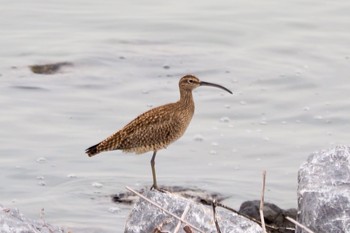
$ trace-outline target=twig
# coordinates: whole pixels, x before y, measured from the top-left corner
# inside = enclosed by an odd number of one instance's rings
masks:
[[[170,212],[159,205],[146,197],[130,188],[131,187],[126,186],[126,189],[130,191],[140,197],[148,202],[153,205],[160,209],[166,213],[172,216],[178,220],[186,224],[192,228],[199,232],[204,233],[204,232],[191,224],[183,220],[179,217]]]
[[[263,183],[261,197],[260,206],[259,213],[260,211],[261,226],[263,230],[264,233],[266,233],[266,229],[264,217],[263,211],[264,205],[264,200],[265,186],[266,176],[266,172],[264,169],[263,174]]]
[[[170,217],[166,219],[155,228],[153,233],[171,233],[168,231],[166,232],[162,231],[163,224],[164,225],[165,225],[171,222],[172,220],[172,218]]]
[[[45,210],[46,209],[42,208],[40,214],[40,218],[42,219],[43,223],[43,227],[45,227],[50,231],[48,232],[52,233],[55,231],[51,228],[53,228],[52,226],[48,225],[45,219]]]
[[[157,229],[156,227],[152,233],[171,233],[168,231],[162,231],[161,228],[157,227]]]
[[[284,217],[289,221],[303,229],[309,233],[314,233],[314,232],[305,226],[298,222],[292,218],[288,216]]]
[[[181,217],[181,219],[182,221],[179,221],[173,233],[177,233],[179,230],[182,223],[182,222],[185,218],[185,217],[187,214],[190,208],[190,204],[188,203],[186,206],[184,211]]]
[[[221,232],[216,216],[216,211],[215,207],[216,209],[216,205],[217,203],[215,199],[212,201],[213,215],[213,216],[216,228],[218,233],[222,233]]]

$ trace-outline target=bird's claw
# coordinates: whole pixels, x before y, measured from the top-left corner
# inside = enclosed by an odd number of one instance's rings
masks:
[[[158,187],[158,186],[153,184],[150,189],[151,190],[156,190],[163,193],[168,192],[164,189],[162,189]]]

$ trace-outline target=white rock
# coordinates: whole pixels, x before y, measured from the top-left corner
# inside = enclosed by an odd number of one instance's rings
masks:
[[[298,221],[315,232],[322,233],[333,233],[350,232],[350,147],[344,146],[339,146],[331,149],[311,154],[308,159],[301,167],[298,174],[299,185],[298,186]],[[301,229],[297,229],[296,233],[305,233]]]
[[[187,199],[175,194],[169,193],[164,193],[156,191],[149,191],[144,195],[167,210],[176,215],[181,217],[187,205],[190,207],[188,212],[184,219],[186,221],[205,232],[217,232],[213,218],[213,213],[211,207],[196,203],[191,200]],[[169,231],[173,232],[179,221],[141,198],[134,206],[126,223],[125,229],[125,233],[148,232],[153,232],[159,226],[163,232]],[[221,232],[240,233],[255,233],[262,232],[261,226],[241,216],[222,208],[217,208],[217,217]],[[178,233],[184,233],[183,227],[186,225],[182,224]]]
[[[0,205],[0,232],[3,233],[59,233],[65,233],[66,231],[62,228],[53,226],[47,223],[42,220],[34,220],[28,219],[21,214],[18,209],[14,209],[6,208]]]

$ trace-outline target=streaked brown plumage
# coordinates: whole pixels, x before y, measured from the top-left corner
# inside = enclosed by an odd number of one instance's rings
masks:
[[[232,92],[225,87],[215,84],[201,81],[193,75],[186,75],[180,79],[179,83],[180,95],[179,101],[154,108],[142,114],[114,134],[97,144],[87,149],[86,152],[90,157],[104,151],[119,150],[126,152],[134,152],[138,154],[153,151],[151,163],[153,179],[153,188],[157,189],[156,175],[155,170],[155,157],[158,150],[166,148],[170,144],[182,136],[187,128],[193,116],[195,107],[192,95],[192,90],[200,86],[214,86],[225,90],[232,94]]]

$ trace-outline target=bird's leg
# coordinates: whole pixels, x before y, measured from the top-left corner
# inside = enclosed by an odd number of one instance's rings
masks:
[[[151,188],[151,189],[155,189],[158,190],[157,182],[156,178],[155,163],[155,159],[157,151],[154,151],[151,161],[150,160],[152,171],[153,180],[153,184]]]

